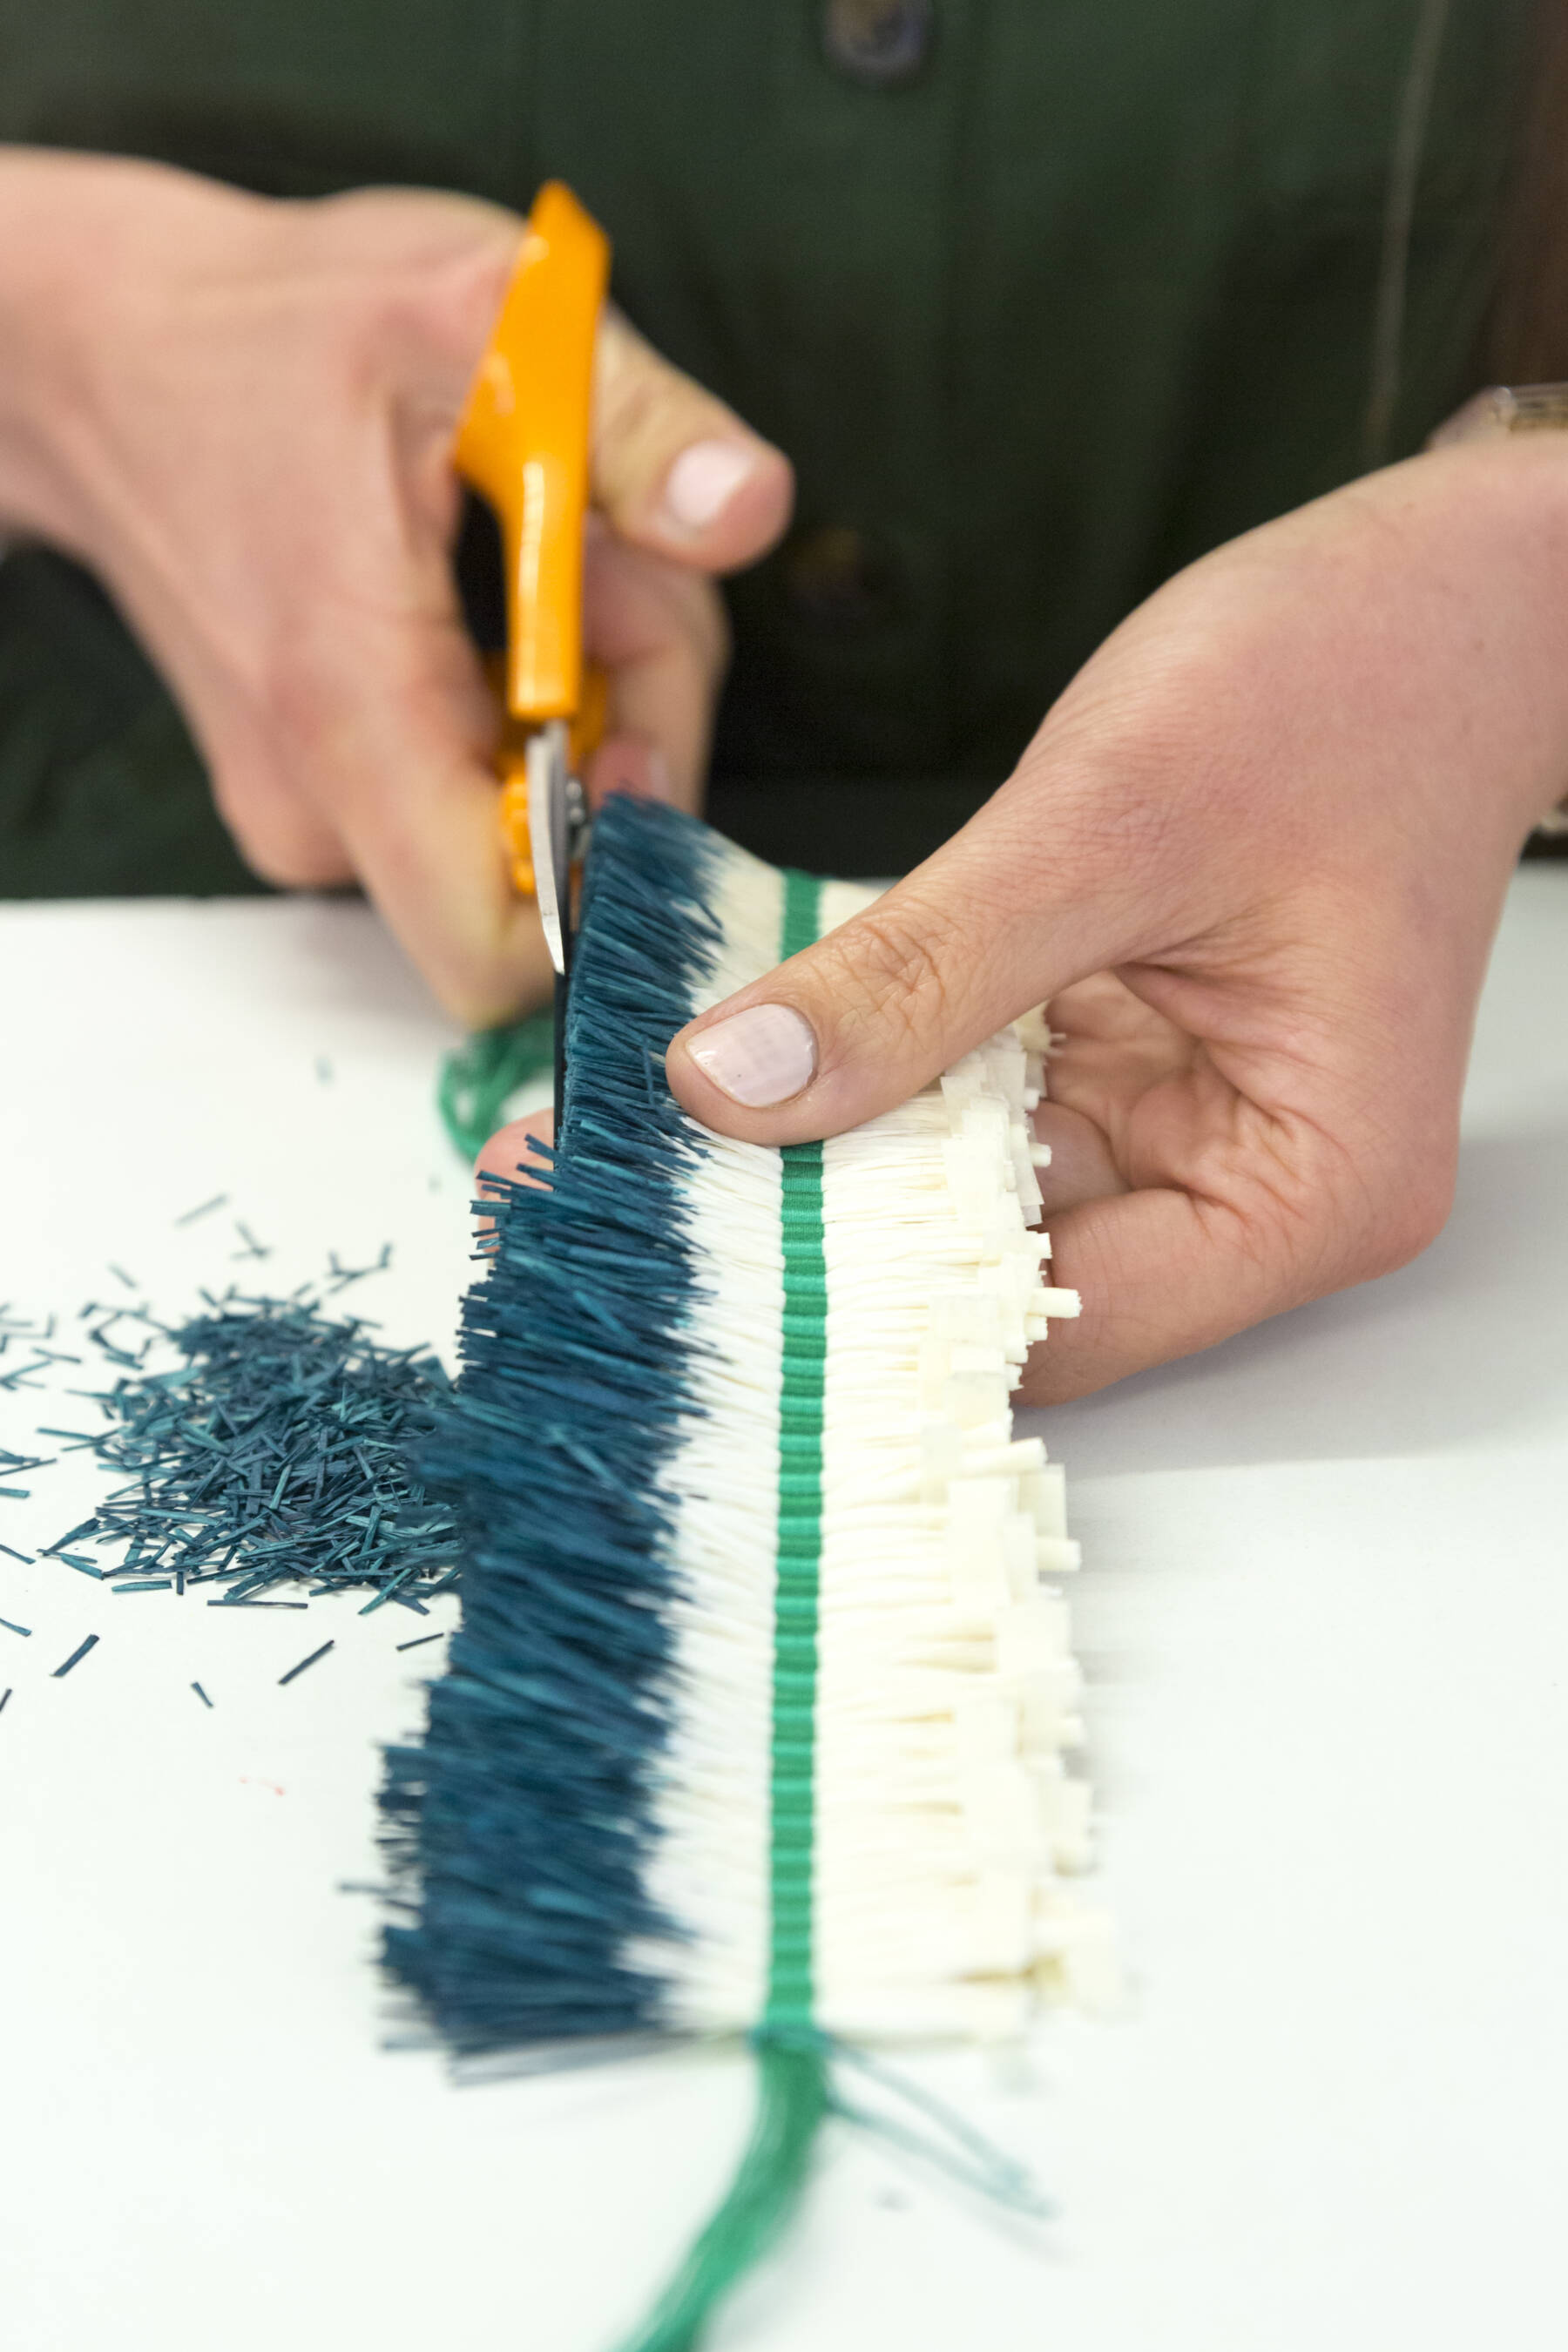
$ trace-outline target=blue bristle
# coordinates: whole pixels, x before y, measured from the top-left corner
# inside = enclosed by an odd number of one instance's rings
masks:
[[[391,1749],[381,1801],[397,1905],[412,1916],[385,1929],[385,1958],[454,2051],[470,2055],[542,2041],[644,2029],[658,2021],[662,1984],[623,1961],[628,1937],[679,1934],[643,1893],[652,1838],[652,1777],[670,1720],[672,1638],[657,1606],[670,1592],[668,1508],[656,1486],[692,1408],[686,1323],[697,1272],[683,1215],[683,1170],[700,1145],[660,1079],[664,1047],[695,1011],[695,990],[721,935],[708,904],[716,866],[715,838],[700,823],[655,804],[612,799],[597,820],[588,868],[567,1029],[567,1094],[559,1151],[543,1186],[499,1185],[488,1268],[463,1305],[461,1378],[415,1457],[426,1493],[447,1503],[460,1524],[464,1612],[419,1745]]]

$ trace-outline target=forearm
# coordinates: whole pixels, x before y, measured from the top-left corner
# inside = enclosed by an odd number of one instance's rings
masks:
[[[72,500],[58,447],[69,394],[67,352],[74,338],[95,218],[108,198],[103,176],[115,169],[90,157],[14,147],[0,149],[0,532],[72,541]]]
[[[198,255],[217,215],[257,211],[256,200],[160,164],[60,151],[0,146],[0,533],[43,536],[90,559],[104,513],[117,503],[100,446],[132,346],[157,340],[156,282],[171,260]]]

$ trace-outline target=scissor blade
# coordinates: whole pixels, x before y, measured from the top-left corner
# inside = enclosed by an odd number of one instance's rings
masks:
[[[540,729],[529,741],[527,758],[527,790],[530,840],[538,907],[553,968],[558,974],[565,975],[568,963],[570,912],[570,855],[568,810],[567,738],[564,723],[554,719]]]

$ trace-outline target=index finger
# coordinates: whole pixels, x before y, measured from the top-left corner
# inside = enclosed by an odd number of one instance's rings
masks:
[[[498,818],[498,785],[488,757],[495,711],[473,651],[455,622],[346,664],[329,710],[311,730],[310,772],[365,888],[446,1010],[470,1028],[489,1027],[545,1000],[552,983],[550,960],[536,907],[518,897],[511,880]]]
[[[1177,1190],[1160,1187],[1099,1200],[1050,1215],[1051,1281],[1079,1291],[1082,1304],[1079,1318],[1051,1326],[1050,1342],[1032,1352],[1017,1396],[1021,1403],[1044,1406],[1087,1395],[1134,1372],[1201,1350],[1305,1299],[1312,1292],[1282,1252],[1263,1246],[1238,1209]]]

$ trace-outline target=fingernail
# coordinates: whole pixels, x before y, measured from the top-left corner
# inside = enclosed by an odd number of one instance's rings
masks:
[[[811,1027],[798,1013],[780,1003],[750,1007],[702,1031],[689,1047],[690,1055],[706,1076],[734,1101],[747,1108],[768,1108],[785,1101],[800,1092],[811,1079],[816,1066],[816,1045]]]
[[[752,475],[756,462],[753,454],[731,442],[715,439],[695,442],[680,452],[670,467],[664,484],[663,501],[668,519],[680,530],[700,532],[715,521],[741,484]]]

